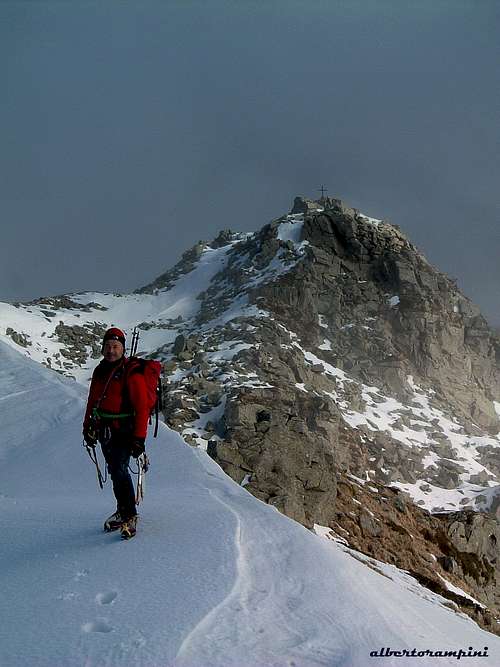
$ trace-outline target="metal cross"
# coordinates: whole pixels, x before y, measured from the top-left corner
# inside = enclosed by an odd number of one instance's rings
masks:
[[[327,189],[323,186],[320,187],[322,188],[318,189],[321,191],[322,195],[321,199],[323,199],[325,198],[325,194],[327,191]]]

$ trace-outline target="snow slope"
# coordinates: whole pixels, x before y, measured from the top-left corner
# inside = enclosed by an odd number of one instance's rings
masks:
[[[86,352],[87,360],[81,367],[62,353],[66,347],[59,339],[56,329],[61,323],[69,327],[78,326],[91,331],[93,324],[98,323],[104,327],[119,326],[130,335],[134,327],[142,322],[147,322],[150,328],[141,332],[141,349],[153,350],[174,340],[178,333],[179,322],[187,321],[196,315],[200,308],[199,296],[217,273],[226,265],[228,253],[241,237],[236,236],[234,241],[216,249],[205,246],[199,259],[191,270],[179,276],[169,289],[156,290],[154,294],[112,294],[91,292],[67,295],[69,301],[58,308],[46,304],[59,297],[48,297],[47,303],[9,304],[0,302],[0,340],[38,362],[51,365],[84,382],[89,378],[96,362],[91,356],[92,350],[88,348]],[[26,338],[26,347],[21,347],[6,333],[11,328]]]
[[[58,303],[59,297],[49,297],[41,303],[19,303],[15,305],[0,302],[0,340],[32,359],[84,382],[88,380],[96,363],[89,345],[85,346],[83,363],[79,363],[67,355],[68,345],[60,340],[58,326],[78,327],[87,334],[91,333],[96,324],[102,326],[104,330],[111,326],[118,326],[127,333],[129,342],[134,327],[145,323],[141,331],[139,352],[154,351],[173,342],[197,314],[200,308],[200,297],[212,280],[227,264],[229,254],[235,245],[248,235],[235,233],[233,240],[220,248],[204,247],[200,257],[187,272],[179,275],[168,288],[157,290],[152,294],[115,294],[91,292],[63,295],[62,305],[52,307],[51,302]],[[228,320],[244,313],[259,313],[258,309],[248,306],[248,298],[242,295],[227,315]],[[18,333],[25,341],[25,345],[21,345],[12,338],[11,331]],[[270,269],[262,272],[260,280],[276,273]],[[278,268],[283,271],[282,265],[278,262]],[[98,337],[99,343],[102,337],[101,332]],[[210,326],[217,326],[215,320]]]
[[[231,481],[203,451],[186,446],[179,435],[163,426],[156,441],[147,443],[152,462],[138,534],[134,541],[122,542],[117,535],[101,532],[101,519],[115,507],[109,485],[100,493],[92,467],[81,444],[80,428],[85,390],[0,343],[1,507],[0,580],[0,666],[5,667],[198,667],[359,666],[375,664],[369,652],[385,647],[394,649],[487,651],[489,657],[467,658],[467,665],[499,665],[500,639],[481,630],[468,618],[444,606],[444,600],[422,588],[406,574],[386,565],[366,564],[340,544],[319,537],[265,505]],[[429,665],[430,658],[384,658],[383,665]],[[438,664],[456,664],[457,657],[440,658]]]

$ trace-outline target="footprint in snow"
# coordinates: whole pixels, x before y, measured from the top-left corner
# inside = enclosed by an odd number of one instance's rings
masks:
[[[97,604],[104,605],[112,604],[119,594],[115,591],[108,591],[110,592],[101,593],[97,594],[95,599]]]
[[[95,632],[102,633],[108,633],[113,631],[112,626],[104,619],[99,619],[92,622],[85,623],[82,627],[82,632],[87,633],[91,633]]]
[[[79,571],[75,574],[74,580],[77,581],[87,576],[90,572],[88,569],[84,569]]]

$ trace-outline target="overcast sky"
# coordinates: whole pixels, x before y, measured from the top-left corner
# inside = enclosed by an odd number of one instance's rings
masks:
[[[212,239],[221,228],[252,232],[289,209],[296,194],[317,198],[320,186],[368,214],[398,223],[434,264],[453,277],[493,324],[500,324],[500,139],[500,2],[493,0],[358,0],[203,1],[9,2],[0,2],[1,141],[0,162],[0,299],[13,300],[81,290],[131,291],[162,273],[199,239]]]

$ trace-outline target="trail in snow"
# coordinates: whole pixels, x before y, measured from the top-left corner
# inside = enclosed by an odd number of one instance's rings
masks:
[[[495,637],[482,632],[483,645],[478,645],[476,631],[468,618],[444,608],[435,596],[409,576],[390,566],[386,566],[386,577],[370,569],[330,542],[320,540],[310,532],[280,514],[273,508],[257,501],[237,487],[228,487],[225,480],[217,475],[212,481],[212,492],[226,509],[237,516],[235,543],[237,550],[237,577],[231,591],[185,639],[178,656],[181,666],[199,664],[221,667],[236,665],[240,667],[295,665],[302,667],[360,666],[374,664],[368,653],[382,646],[442,650],[474,645],[479,649],[500,644]],[[199,461],[209,472],[214,464],[197,450]],[[386,658],[383,665],[406,664],[398,658]],[[456,659],[439,658],[439,664],[456,664]],[[411,664],[429,665],[428,661],[412,658]],[[483,657],[478,664],[488,664]],[[411,595],[403,586],[414,591]],[[193,660],[202,656],[198,664]]]
[[[0,412],[2,429],[0,515],[2,519],[0,612],[1,618],[0,664],[4,667],[292,667],[361,667],[374,664],[369,652],[380,647],[438,649],[489,648],[490,658],[467,659],[467,665],[497,665],[500,659],[500,639],[482,631],[468,619],[442,606],[441,599],[418,586],[411,578],[393,569],[393,580],[366,567],[336,544],[323,540],[256,499],[230,480],[204,452],[186,446],[179,435],[163,426],[157,440],[147,442],[152,463],[136,539],[123,543],[117,534],[103,534],[101,521],[115,507],[110,488],[98,491],[94,471],[81,445],[81,422],[85,393],[80,387],[0,345]],[[19,393],[30,389],[33,401],[20,401]],[[411,658],[411,665],[429,665],[428,659]],[[405,661],[384,658],[384,665],[402,665]],[[456,664],[456,659],[440,659],[438,664]]]

